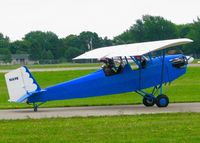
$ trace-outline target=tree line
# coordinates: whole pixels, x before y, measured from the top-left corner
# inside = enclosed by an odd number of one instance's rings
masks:
[[[144,15],[142,18],[137,20],[131,27],[121,34],[117,36],[112,39],[108,39],[107,37],[101,38],[97,33],[88,31],[83,32],[78,35],[70,35],[64,38],[59,38],[55,33],[51,32],[33,31],[26,34],[22,40],[11,42],[8,36],[4,36],[1,32],[0,35],[0,50],[1,60],[8,62],[11,60],[11,54],[29,54],[31,60],[37,60],[41,63],[45,63],[49,61],[63,62],[67,61],[69,62],[75,57],[89,50],[101,47],[123,44],[150,41],[170,39],[177,38],[185,38],[183,37],[191,38],[194,42],[186,46],[181,47],[184,53],[192,55],[196,58],[200,58],[200,21],[199,17],[198,19],[192,23],[178,25],[167,20],[160,16]]]

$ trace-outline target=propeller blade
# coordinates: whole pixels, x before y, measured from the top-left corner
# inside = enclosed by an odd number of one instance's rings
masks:
[[[193,62],[194,60],[195,59],[191,56],[186,56],[188,63],[189,64]]]

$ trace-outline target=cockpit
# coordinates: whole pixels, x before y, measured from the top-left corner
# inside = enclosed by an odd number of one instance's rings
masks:
[[[111,59],[106,57],[106,58],[99,59],[101,60],[99,61],[104,63],[102,66],[102,68],[106,76],[109,76],[122,73],[123,72],[124,64],[122,58],[116,59]]]
[[[100,62],[103,62],[102,68],[106,76],[109,76],[119,74],[123,72],[124,66],[128,64],[132,70],[142,69],[146,68],[148,59],[144,56],[133,56],[135,57],[130,57],[128,60],[126,57],[124,58],[119,57],[115,58],[106,58],[108,57],[102,58],[101,57]]]

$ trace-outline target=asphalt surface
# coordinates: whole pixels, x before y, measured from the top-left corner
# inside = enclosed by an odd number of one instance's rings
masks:
[[[155,106],[151,107],[144,107],[144,105],[126,105],[106,106],[100,106],[80,107],[73,107],[53,108],[40,108],[39,107],[38,112],[34,112],[33,109],[18,109],[0,110],[0,119],[28,119],[32,118],[36,119],[40,118],[65,117],[77,117],[98,116],[103,116],[124,115],[128,115],[149,114],[166,113],[187,112],[200,112],[200,103],[170,103],[168,107],[164,108],[159,108]]]
[[[187,66],[192,67],[200,67],[200,64],[190,64]]]

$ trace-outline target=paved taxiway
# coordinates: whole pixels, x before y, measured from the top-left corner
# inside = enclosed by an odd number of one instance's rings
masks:
[[[73,107],[53,108],[40,108],[39,107],[38,112],[34,112],[33,109],[18,109],[0,110],[0,119],[23,119],[38,118],[42,118],[63,117],[76,117],[97,116],[102,116],[123,115],[127,115],[148,114],[165,113],[186,112],[200,112],[200,103],[170,103],[168,107],[164,108],[159,108],[155,106],[153,107],[145,107],[142,105],[125,105],[105,106],[100,106],[80,107]]]

